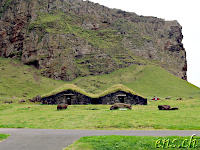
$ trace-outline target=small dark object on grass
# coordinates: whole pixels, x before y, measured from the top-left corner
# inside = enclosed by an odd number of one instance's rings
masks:
[[[182,98],[178,98],[177,100],[182,100]]]
[[[154,101],[160,100],[162,99],[155,97],[150,100],[156,100]]]
[[[178,110],[178,107],[172,107],[172,108],[168,105],[158,105],[159,110]]]
[[[131,104],[117,103],[113,104],[110,108],[110,110],[114,110],[118,108],[127,108],[132,109],[132,108]]]
[[[100,110],[97,108],[89,108],[86,110]]]
[[[29,106],[28,108],[30,108]]]
[[[169,96],[164,99],[171,99],[171,96]]]
[[[178,107],[174,107],[172,108],[170,109],[172,110],[178,110]]]
[[[26,101],[22,99],[23,100],[21,100],[17,103],[24,103]]]
[[[13,103],[12,101],[8,102],[9,101],[4,101],[4,103],[10,103],[8,104]]]
[[[159,110],[169,110],[170,108],[170,106],[168,105],[158,105]]]
[[[69,104],[58,104],[57,106],[57,110],[67,109],[68,105]]]
[[[33,99],[29,99],[29,101],[34,102],[41,102],[41,98],[42,99],[40,95],[36,95],[38,96],[31,98]]]

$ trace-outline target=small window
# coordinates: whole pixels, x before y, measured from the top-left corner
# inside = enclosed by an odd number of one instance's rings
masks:
[[[124,103],[124,96],[118,96],[118,98],[120,102],[120,103]]]
[[[119,99],[120,103],[124,103],[124,98],[127,96],[125,95],[117,95],[118,97],[118,101]]]
[[[66,104],[71,105],[71,102],[73,94],[64,94],[65,96],[65,100]]]

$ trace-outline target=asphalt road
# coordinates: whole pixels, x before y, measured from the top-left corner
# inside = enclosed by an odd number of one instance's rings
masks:
[[[114,135],[145,136],[170,136],[174,135],[181,136],[190,136],[193,134],[197,134],[197,136],[200,136],[200,130],[76,130],[54,129],[12,129],[0,128],[0,133],[8,134],[12,135],[7,139],[2,142],[0,142],[0,150],[61,150],[71,144],[75,141],[84,136],[105,135]]]

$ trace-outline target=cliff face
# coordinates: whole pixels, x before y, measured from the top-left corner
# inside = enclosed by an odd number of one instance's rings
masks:
[[[76,0],[0,0],[0,57],[19,59],[26,64],[33,65],[38,68],[40,73],[47,77],[69,81],[74,79],[79,76],[95,75],[109,73],[119,68],[126,67],[135,64],[155,64],[164,68],[173,74],[183,79],[187,79],[186,73],[187,69],[186,53],[182,43],[182,37],[181,27],[177,21],[167,21],[154,17],[146,17],[116,9],[111,9],[88,1]]]

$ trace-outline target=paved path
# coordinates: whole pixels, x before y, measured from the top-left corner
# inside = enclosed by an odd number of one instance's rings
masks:
[[[140,136],[170,136],[174,135],[181,136],[190,136],[193,134],[197,134],[197,136],[200,136],[200,130],[76,130],[54,129],[12,129],[0,128],[0,133],[11,134],[11,136],[7,139],[2,142],[0,142],[0,150],[61,150],[71,144],[78,139],[83,136],[104,135],[121,135]]]

